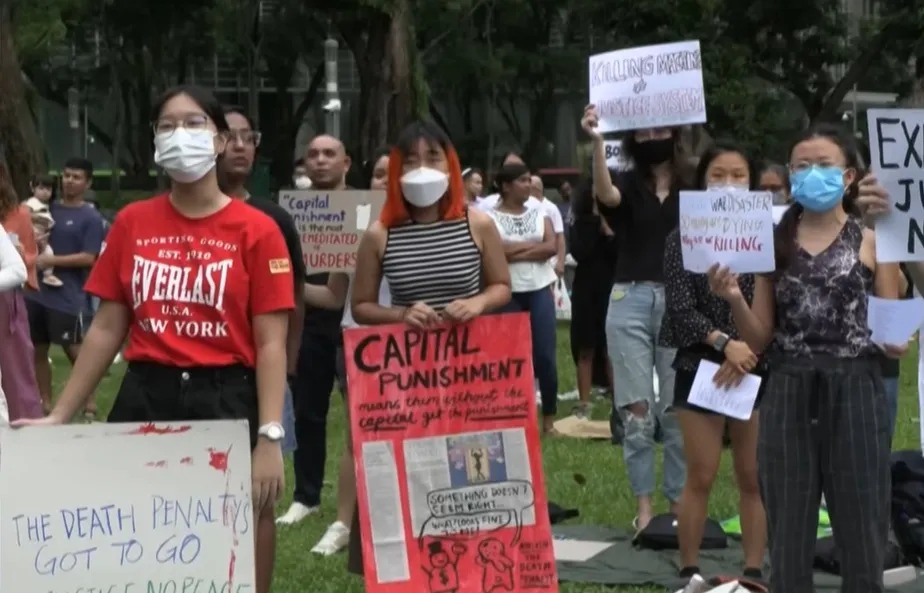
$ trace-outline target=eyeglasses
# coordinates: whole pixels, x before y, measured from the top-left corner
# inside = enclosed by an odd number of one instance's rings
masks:
[[[261,132],[253,130],[231,130],[228,135],[230,141],[237,141],[246,145],[250,144],[255,147],[259,147],[262,136]]]
[[[179,120],[164,118],[152,122],[152,130],[155,135],[169,137],[179,128],[183,128],[187,130],[202,130],[208,127],[209,118],[207,116],[198,114],[190,114]]]

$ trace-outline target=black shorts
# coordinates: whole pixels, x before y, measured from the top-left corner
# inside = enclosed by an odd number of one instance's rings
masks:
[[[689,403],[688,398],[694,382],[696,372],[678,368],[675,372],[673,408],[697,412],[703,414],[719,416],[720,414],[714,411]],[[764,392],[764,388],[767,382],[766,377],[763,377],[754,406],[754,410],[758,409]]]
[[[68,313],[49,308],[42,304],[31,299],[26,299],[31,338],[34,345],[47,345],[54,344],[64,347],[81,344],[86,331],[91,323],[88,315]]]
[[[109,417],[108,422],[169,422],[243,419],[248,421],[251,447],[255,447],[259,426],[258,403],[255,374],[253,370],[242,366],[216,367],[201,367],[184,369],[152,363],[134,362],[129,364]]]

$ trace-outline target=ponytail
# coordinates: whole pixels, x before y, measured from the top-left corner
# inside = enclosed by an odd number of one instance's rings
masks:
[[[799,221],[804,211],[804,207],[798,203],[793,203],[784,214],[774,233],[775,267],[777,275],[785,271],[794,260],[798,249],[797,234]]]

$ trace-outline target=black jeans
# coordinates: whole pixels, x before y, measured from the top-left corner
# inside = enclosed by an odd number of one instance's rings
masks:
[[[294,500],[310,508],[320,504],[326,460],[327,419],[334,380],[338,380],[341,386],[345,386],[345,378],[338,374],[337,352],[341,336],[306,332],[303,337],[298,363],[297,375],[293,384],[293,400],[295,416],[295,429],[298,446],[293,456],[295,483]]]
[[[243,366],[179,368],[154,363],[134,362],[129,364],[112,409],[108,417],[108,422],[169,422],[209,420],[243,419],[248,421],[251,447],[256,444],[259,419],[255,372]]]

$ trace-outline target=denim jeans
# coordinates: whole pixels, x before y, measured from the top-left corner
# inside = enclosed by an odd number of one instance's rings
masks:
[[[889,409],[889,414],[890,442],[894,434],[896,425],[898,408],[899,386],[899,377],[885,377],[882,379]]]
[[[500,312],[528,312],[530,319],[534,373],[538,379],[541,396],[543,416],[554,416],[557,411],[558,385],[556,350],[557,341],[554,297],[550,288],[546,287],[535,291],[513,293],[511,301]]]
[[[672,365],[676,350],[656,346],[665,310],[665,293],[662,285],[647,282],[613,284],[606,320],[607,347],[613,371],[614,391],[614,406],[619,410],[625,430],[623,454],[631,487],[636,497],[653,495],[656,487],[655,466],[655,431],[659,425],[664,449],[664,474],[663,493],[670,502],[678,502],[686,477],[686,468],[683,453],[683,442],[676,413],[672,407],[675,375]],[[647,403],[647,412],[643,417],[630,412],[628,407],[638,403]],[[659,381],[658,394],[654,390],[653,373],[656,369]]]

